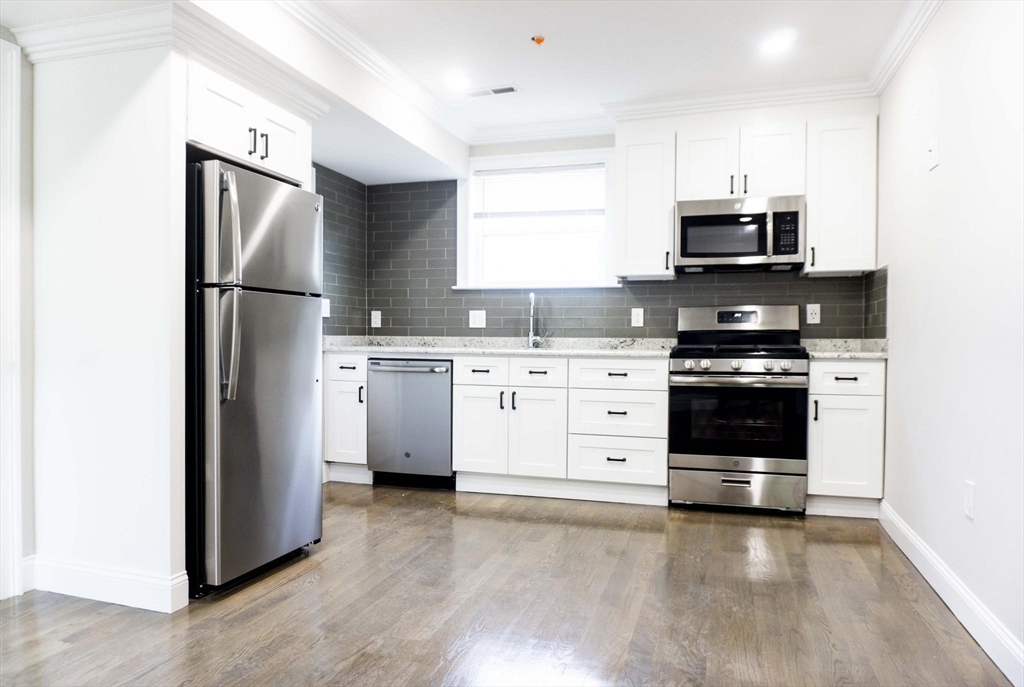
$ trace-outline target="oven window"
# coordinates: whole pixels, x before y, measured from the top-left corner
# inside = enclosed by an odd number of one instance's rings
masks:
[[[736,257],[765,255],[767,251],[766,214],[726,215],[689,216],[680,218],[680,249],[683,257]]]
[[[721,387],[691,388],[672,387],[670,398],[670,453],[744,457],[806,459],[807,389],[757,389]]]

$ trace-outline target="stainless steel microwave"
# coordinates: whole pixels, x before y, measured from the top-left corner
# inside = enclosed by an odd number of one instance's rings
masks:
[[[805,226],[806,204],[804,195],[779,197],[684,201],[677,202],[677,235],[675,265],[677,272],[696,272],[732,269],[786,271],[798,268],[805,261]]]

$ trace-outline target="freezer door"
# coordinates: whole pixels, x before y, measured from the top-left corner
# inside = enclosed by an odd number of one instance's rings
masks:
[[[296,187],[218,160],[203,162],[203,284],[240,284],[246,287],[320,295],[323,291],[322,260],[323,228],[322,197]]]
[[[322,537],[322,371],[320,302],[318,298],[223,288],[204,288],[205,428],[205,565],[208,584],[219,585]]]

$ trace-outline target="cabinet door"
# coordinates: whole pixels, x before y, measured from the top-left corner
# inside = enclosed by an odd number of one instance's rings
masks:
[[[701,200],[737,197],[740,191],[739,179],[740,132],[738,127],[716,127],[718,128],[678,131],[677,137],[676,200]]]
[[[567,389],[523,387],[512,387],[510,401],[508,474],[556,478],[566,478],[567,437]]]
[[[250,92],[228,79],[193,62],[189,65],[188,78],[187,135],[190,140],[252,164],[258,164],[258,157],[253,146],[254,132],[249,130],[260,126],[259,115],[254,115],[251,109],[254,96]]]
[[[367,427],[366,382],[359,382],[328,381],[328,391],[326,417],[326,446],[325,461],[361,464],[367,464]]]
[[[258,106],[262,110],[259,127],[258,155],[263,166],[267,169],[304,183],[309,174],[311,150],[311,141],[310,126],[302,118],[262,101]]]
[[[811,120],[808,126],[807,179],[807,250],[804,272],[809,273],[845,273],[871,271],[876,267],[876,156],[877,120],[874,115]]]
[[[803,121],[794,123],[743,127],[740,134],[740,167],[739,190],[742,195],[755,197],[805,195],[806,149],[806,125]]]
[[[810,395],[810,403],[808,441],[808,494],[854,497],[881,498],[883,489],[884,437],[884,398],[879,396]]]
[[[455,385],[453,389],[453,470],[481,473],[508,474],[508,438],[510,395],[507,388],[491,386],[465,386]]]
[[[674,279],[675,213],[675,132],[650,134],[616,134],[615,200],[614,207],[617,242],[616,276],[645,279]]]

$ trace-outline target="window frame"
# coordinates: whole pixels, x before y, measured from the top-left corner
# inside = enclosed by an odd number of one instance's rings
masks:
[[[614,273],[615,261],[614,233],[612,229],[614,193],[614,148],[596,148],[580,150],[479,157],[470,158],[468,178],[457,180],[457,244],[456,248],[457,280],[453,290],[571,289],[618,288],[622,285]],[[605,202],[604,259],[606,279],[599,282],[577,283],[558,282],[502,284],[494,285],[480,284],[471,272],[470,265],[472,260],[470,234],[472,181],[475,172],[482,171],[592,164],[605,164]]]

